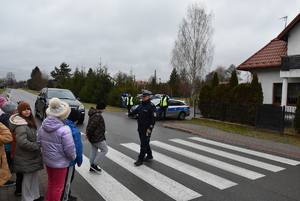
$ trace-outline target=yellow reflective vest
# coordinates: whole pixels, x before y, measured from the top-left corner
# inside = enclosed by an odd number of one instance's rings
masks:
[[[133,105],[133,97],[127,97],[126,100],[126,105]]]
[[[168,106],[168,97],[166,96],[162,96],[160,102],[160,106]]]

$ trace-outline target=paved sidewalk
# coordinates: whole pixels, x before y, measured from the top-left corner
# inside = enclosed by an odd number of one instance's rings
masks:
[[[183,123],[178,124],[164,124],[163,126],[170,129],[173,129],[182,131],[187,132],[204,137],[221,141],[225,141],[226,143],[235,144],[246,147],[253,147],[261,150],[273,152],[294,157],[300,158],[300,147],[284,143],[276,142],[268,140],[260,139],[232,133],[223,131],[213,128],[206,126],[191,124]],[[0,187],[0,201],[20,201],[22,197],[16,197],[14,194],[15,186],[11,186],[7,187]],[[41,195],[46,195],[47,185],[47,174],[45,168],[39,172],[39,183],[40,191]],[[77,197],[78,197],[78,201],[81,199],[79,193],[72,190],[72,194]],[[12,179],[14,181],[14,175]]]
[[[21,196],[15,196],[14,193],[15,189],[15,185],[11,186],[6,186],[8,187],[2,186],[0,188],[0,201],[21,201]],[[39,174],[39,185],[40,195],[46,195],[47,187],[47,181],[48,183],[46,169],[42,169],[44,170],[40,170],[38,174]],[[11,180],[15,181],[15,175],[13,172],[13,178],[12,176]]]
[[[273,152],[276,152],[281,154],[288,155],[300,158],[300,147],[286,143],[276,142],[269,140],[261,139],[237,134],[223,131],[211,127],[193,124],[183,123],[177,124],[164,124],[163,126],[167,128],[174,129],[187,132],[205,137],[205,138],[209,138],[227,142],[227,143],[238,144],[247,147],[252,147]],[[300,136],[299,139],[300,141]]]

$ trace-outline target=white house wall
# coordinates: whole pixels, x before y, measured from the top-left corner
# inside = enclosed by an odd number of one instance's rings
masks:
[[[257,72],[258,78],[258,80],[261,84],[264,98],[263,103],[266,104],[272,104],[273,102],[273,83],[282,83],[282,78],[280,78],[280,68],[273,68],[271,69],[253,69],[252,72]],[[300,83],[300,78],[288,78],[288,83]]]
[[[253,69],[252,72],[257,72],[258,80],[261,84],[263,93],[263,98],[264,96],[263,103],[266,104],[272,104],[273,102],[273,83],[282,83],[282,78],[279,77],[279,74],[280,68],[277,69],[273,68],[271,69]]]
[[[296,55],[300,54],[300,23],[299,23],[291,29],[288,34],[289,34],[288,43],[288,55]]]

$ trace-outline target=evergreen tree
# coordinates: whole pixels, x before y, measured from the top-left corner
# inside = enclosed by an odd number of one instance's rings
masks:
[[[231,77],[229,83],[230,88],[232,88],[238,85],[238,79],[237,75],[236,70],[233,70],[231,74]]]
[[[96,103],[100,100],[104,100],[108,105],[109,103],[107,102],[108,96],[113,87],[113,83],[111,80],[111,78],[107,72],[107,71],[106,67],[101,67],[101,66],[93,71],[90,67],[84,87],[81,90],[79,94],[80,99],[84,102],[95,103]]]
[[[173,68],[172,73],[171,71],[170,77],[168,83],[168,84],[170,87],[172,91],[171,97],[172,96],[179,96],[179,92],[180,80],[179,76],[177,72],[176,68]]]
[[[79,94],[82,88],[85,84],[86,79],[86,75],[83,69],[79,70],[80,69],[76,68],[75,71],[71,77],[65,80],[64,85],[63,83],[62,88],[66,88],[71,90],[77,98],[78,96],[79,98]]]
[[[253,73],[253,78],[251,84],[252,91],[253,95],[252,97],[253,97],[252,99],[254,104],[262,104],[263,102],[263,94],[262,90],[261,83],[258,82],[258,77],[256,72]]]
[[[50,75],[53,77],[54,81],[55,82],[57,87],[59,87],[63,86],[64,82],[64,81],[66,78],[70,78],[72,74],[70,73],[72,69],[71,69],[67,63],[63,62],[60,66],[60,68],[58,68],[55,66],[54,70],[50,72]]]
[[[45,87],[46,83],[46,81],[42,78],[42,74],[39,68],[38,67],[37,65],[32,71],[30,76],[31,78],[27,81],[29,89],[39,91],[44,87]]]
[[[215,72],[212,79],[211,83],[211,87],[214,88],[219,85],[219,81],[218,74],[219,73]]]

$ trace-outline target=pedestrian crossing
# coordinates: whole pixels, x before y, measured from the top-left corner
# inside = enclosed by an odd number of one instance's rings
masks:
[[[217,190],[224,190],[239,185],[238,181],[232,181],[222,175],[199,168],[181,161],[176,158],[168,156],[166,153],[172,153],[174,157],[174,153],[193,160],[200,164],[204,164],[222,170],[251,181],[267,177],[267,172],[275,173],[283,171],[290,166],[296,166],[300,164],[300,161],[295,160],[258,151],[251,150],[240,147],[198,137],[190,137],[186,140],[178,139],[171,139],[167,142],[155,141],[151,141],[154,159],[153,162],[157,163],[161,163],[171,169],[173,169],[193,178],[198,181],[213,187]],[[196,198],[200,198],[202,195],[201,189],[196,191],[179,182],[174,178],[168,177],[146,165],[135,167],[133,163],[135,162],[136,158],[132,158],[109,146],[109,150],[106,156],[112,161],[140,179],[152,186],[162,193],[175,200],[192,200]],[[143,200],[142,195],[138,195],[130,190],[123,184],[104,170],[99,174],[89,172],[89,162],[88,158],[84,156],[83,165],[76,169],[96,191],[106,200],[133,200]],[[138,153],[140,148],[139,144],[133,143],[122,143],[121,146],[131,151]],[[223,162],[227,159],[231,159],[229,161],[238,161],[234,165],[227,162]],[[216,158],[205,156],[204,153],[215,156]],[[246,164],[246,167],[240,167],[239,164]]]

